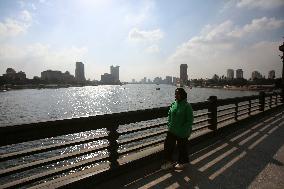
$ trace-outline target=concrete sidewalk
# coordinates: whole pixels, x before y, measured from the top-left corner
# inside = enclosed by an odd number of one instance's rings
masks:
[[[280,188],[284,188],[284,147],[283,143],[284,139],[284,114],[283,109],[270,116],[257,120],[243,128],[221,139],[211,141],[210,145],[204,145],[200,144],[201,148],[197,150],[191,150],[190,159],[190,163],[183,171],[178,171],[173,169],[166,171],[160,169],[160,164],[156,162],[149,162],[149,165],[137,170],[133,170],[101,184],[93,186],[93,188],[168,188]]]

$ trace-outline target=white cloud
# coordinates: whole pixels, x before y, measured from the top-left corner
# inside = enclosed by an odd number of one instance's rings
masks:
[[[149,46],[146,50],[146,52],[151,53],[156,53],[160,52],[160,49],[158,45],[151,45],[153,46]]]
[[[250,42],[249,44],[248,41],[251,37],[259,36],[261,32],[278,28],[283,26],[283,21],[277,20],[273,18],[268,18],[264,17],[264,18],[254,20],[249,24],[239,27],[235,25],[230,21],[226,21],[218,25],[214,26],[208,25],[201,31],[200,35],[194,37],[179,46],[173,54],[168,58],[168,62],[179,64],[184,63],[188,64],[190,71],[190,77],[198,78],[212,75],[216,73],[220,75],[225,75],[226,69],[231,68],[236,69],[240,68],[245,70],[245,76],[250,78],[250,74],[255,68],[267,75],[268,69],[272,70],[273,68],[277,72],[281,66],[279,58],[277,55],[278,51],[277,46],[278,48],[280,42],[274,42],[264,41],[256,43]],[[193,73],[200,73],[203,75],[197,75]]]
[[[35,4],[34,3],[30,3],[22,1],[18,1],[19,4],[21,8],[25,9],[29,9],[36,10],[37,8]]]
[[[135,12],[126,14],[125,19],[126,23],[130,25],[138,25],[142,23],[151,17],[151,12],[154,8],[155,7],[155,3],[152,1],[144,1],[140,9]]]
[[[241,28],[237,28],[231,32],[232,33],[228,35],[231,35],[235,37],[242,37],[245,35],[262,31],[273,30],[284,26],[284,21],[282,20],[276,20],[275,18],[271,18],[263,17],[259,19],[255,19],[249,24],[248,24]]]
[[[160,52],[160,49],[158,45],[157,46],[158,41],[162,39],[164,37],[164,33],[159,29],[152,30],[146,31],[140,30],[136,28],[134,28],[129,32],[128,37],[129,41],[136,42],[144,48],[147,46],[145,50],[146,52],[151,53],[156,53]]]
[[[29,11],[25,10],[24,10],[20,13],[19,18],[19,19],[26,23],[30,23],[32,21],[32,17]]]
[[[142,41],[146,42],[148,41],[152,42],[153,41],[157,41],[163,38],[164,36],[163,32],[159,29],[152,30],[146,31],[140,30],[136,28],[134,28],[129,32],[128,37],[128,39],[131,41]]]
[[[35,4],[31,3],[31,8],[34,10],[38,9],[37,8]]]
[[[32,22],[32,17],[30,13],[26,10],[25,10],[21,12],[20,13],[17,17],[18,18],[7,18],[2,22],[0,22],[0,40],[8,37],[12,37],[17,36],[21,34],[25,33],[30,26]]]
[[[283,6],[284,5],[284,1],[282,0],[239,0],[237,3],[237,7],[242,8],[244,7],[249,8],[255,8],[266,9],[270,9]]]
[[[55,70],[59,70],[65,72],[67,68],[69,72],[74,74],[75,66],[75,61],[84,61],[86,57],[88,50],[86,47],[76,47],[74,46],[62,49],[56,49],[48,45],[45,45],[40,43],[36,43],[31,45],[19,46],[8,44],[2,44],[0,47],[0,60],[1,64],[0,73],[4,73],[6,68],[11,67],[18,71],[23,70],[27,75],[30,79],[34,76],[39,76],[42,71],[49,69]]]

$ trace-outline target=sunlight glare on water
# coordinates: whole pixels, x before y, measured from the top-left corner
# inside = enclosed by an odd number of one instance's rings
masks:
[[[27,123],[38,122],[79,117],[85,117],[97,115],[114,113],[161,107],[169,106],[174,100],[174,92],[176,88],[175,86],[167,85],[159,85],[160,90],[156,90],[157,85],[126,85],[118,86],[105,85],[103,86],[96,86],[76,87],[53,89],[34,89],[9,91],[4,93],[0,93],[0,126],[14,125]],[[205,101],[211,95],[215,95],[219,98],[228,98],[240,96],[247,96],[255,94],[255,92],[235,91],[229,91],[217,89],[195,88],[185,88],[188,93],[188,101],[193,102]]]

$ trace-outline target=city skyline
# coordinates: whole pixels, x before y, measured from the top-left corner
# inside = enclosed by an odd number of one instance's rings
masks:
[[[65,73],[60,70],[53,70],[49,69],[41,72],[41,77],[39,78],[43,79],[43,77],[47,77],[49,77],[45,75],[48,72],[54,72],[61,74],[65,74],[72,77],[77,81],[84,81],[88,80],[93,81],[103,81],[102,77],[107,76],[107,77],[111,76],[111,81],[105,83],[117,83],[115,84],[122,82],[139,83],[149,83],[154,82],[156,78],[157,79],[167,81],[170,77],[172,81],[176,80],[181,78],[170,75],[172,76],[166,75],[164,78],[157,75],[152,78],[147,78],[149,77],[145,76],[141,79],[140,77],[138,80],[134,79],[131,79],[131,81],[120,81],[119,76],[119,67],[121,66],[112,66],[114,65],[109,66],[110,68],[110,73],[107,73],[101,74],[101,79],[99,80],[94,80],[86,79],[84,76],[84,64],[81,62],[76,62],[76,64],[75,75],[70,74],[70,70],[66,70]],[[217,76],[218,77],[230,80],[233,79],[246,79],[248,80],[253,79],[257,74],[257,78],[261,78],[278,79],[275,75],[275,70],[269,70],[267,74],[267,75],[262,73],[257,70],[255,70],[250,73],[250,77],[248,78],[243,77],[244,70],[240,69],[235,70],[231,69],[227,69],[227,73],[224,72],[222,75],[219,75],[215,74],[211,77],[207,78],[188,78],[187,77],[188,81],[196,79],[211,79]],[[187,71],[187,65],[185,64],[181,64],[180,67],[180,75],[183,75],[184,78],[186,78],[188,74]],[[3,76],[7,73],[12,71],[13,73],[24,74],[24,78],[26,78],[26,73],[21,70],[14,70],[14,68],[7,68],[5,72],[2,75]],[[79,79],[76,75],[77,65],[79,64],[82,69],[80,72],[83,74],[79,77],[83,77],[83,79]],[[33,77],[37,77],[39,76],[33,76]],[[0,72],[0,76],[1,78],[1,73]],[[28,78],[28,79],[32,79],[32,78]],[[168,83],[170,82],[165,82]],[[172,82],[175,83],[177,82]]]
[[[154,1],[150,0],[137,2],[125,1],[119,3],[111,0],[80,0],[61,1],[41,0],[22,1],[18,0],[1,0],[0,5],[0,63],[0,73],[5,73],[6,69],[10,67],[16,70],[23,70],[29,78],[40,75],[41,71],[50,69],[64,71],[69,70],[73,76],[75,68],[74,62],[83,62],[85,66],[85,79],[100,80],[101,74],[109,72],[109,65],[120,65],[119,76],[121,81],[139,80],[144,77],[150,78],[171,76],[178,77],[180,64],[188,64],[188,78],[212,78],[213,74],[226,75],[226,69],[244,69],[244,78],[250,78],[252,72],[256,70],[263,74],[267,77],[270,70],[275,70],[275,77],[281,77],[282,64],[279,55],[278,46],[283,43],[284,23],[284,16],[282,12],[284,6],[284,2],[280,0],[273,0],[268,2],[263,0],[253,0],[205,1],[201,3],[197,1],[182,1],[178,3],[171,1]]]

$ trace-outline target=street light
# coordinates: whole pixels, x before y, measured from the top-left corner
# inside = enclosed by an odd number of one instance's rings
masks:
[[[282,91],[282,102],[284,98],[284,41],[283,44],[279,46],[279,50],[282,52],[282,56],[280,56],[282,60],[283,65],[282,66],[282,81],[281,85]]]
[[[284,75],[284,41],[283,44],[279,46],[279,49],[283,54],[282,56],[280,56],[282,60],[283,65],[282,70],[282,83],[283,81]]]

